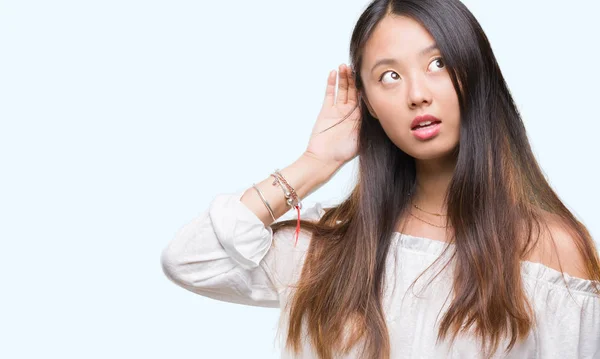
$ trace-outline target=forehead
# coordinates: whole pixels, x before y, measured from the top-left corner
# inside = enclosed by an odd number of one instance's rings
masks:
[[[434,43],[434,39],[424,27],[419,23],[411,18],[404,16],[388,15],[379,22],[365,45],[363,53],[363,69],[368,70],[379,58],[394,58],[401,62],[406,62],[418,59],[420,51]]]

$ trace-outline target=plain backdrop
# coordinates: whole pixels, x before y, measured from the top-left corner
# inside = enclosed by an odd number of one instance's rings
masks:
[[[348,44],[353,25],[368,2],[361,0],[313,1],[137,1],[133,0],[75,1],[1,1],[0,6],[0,189],[0,268],[2,288],[0,298],[0,358],[278,358],[279,348],[274,341],[278,310],[223,303],[193,294],[171,283],[162,273],[159,254],[180,227],[204,211],[215,194],[245,189],[294,161],[304,149],[323,100],[327,72],[348,61]],[[600,239],[598,169],[600,118],[598,110],[600,75],[597,46],[600,5],[596,0],[548,1],[464,1],[483,26],[526,125],[531,143],[549,181],[569,209],[586,224],[595,238]],[[304,202],[337,200],[348,194],[354,179],[356,160]]]

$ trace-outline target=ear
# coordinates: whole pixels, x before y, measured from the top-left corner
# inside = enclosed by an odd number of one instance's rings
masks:
[[[362,99],[366,105],[369,112],[375,119],[379,119],[378,118],[375,112],[369,102],[365,94],[363,92],[361,95]]]

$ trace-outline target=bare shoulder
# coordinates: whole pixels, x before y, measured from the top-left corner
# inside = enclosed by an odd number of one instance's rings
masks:
[[[561,271],[571,276],[589,280],[590,278],[586,270],[586,265],[584,256],[579,251],[576,237],[553,215],[545,213],[544,217],[547,228],[542,228],[538,244],[528,260],[541,263],[558,271]]]

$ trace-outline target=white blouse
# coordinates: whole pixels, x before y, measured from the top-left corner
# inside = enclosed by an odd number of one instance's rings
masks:
[[[165,275],[176,284],[197,294],[223,301],[248,305],[280,308],[281,327],[279,338],[282,358],[318,358],[306,340],[301,355],[294,356],[286,351],[283,339],[287,334],[287,312],[283,309],[291,295],[287,284],[296,283],[311,236],[301,232],[296,247],[294,228],[286,228],[273,233],[270,227],[265,227],[261,220],[240,201],[243,191],[231,194],[220,194],[215,197],[207,210],[180,229],[162,252],[161,261]],[[451,348],[446,342],[435,345],[438,323],[449,304],[453,268],[450,264],[429,286],[425,286],[441,267],[433,267],[407,292],[408,287],[416,277],[438,258],[446,245],[455,246],[444,242],[395,232],[391,238],[392,244],[387,261],[387,273],[385,295],[382,303],[386,316],[391,346],[391,358],[481,358],[480,347],[467,337],[458,337]],[[522,261],[522,276],[527,294],[534,308],[536,325],[525,342],[518,343],[508,354],[502,354],[507,342],[503,343],[493,358],[539,358],[543,359],[600,358],[600,297],[593,293],[593,281],[565,275],[567,289],[560,272],[539,263]],[[324,214],[322,202],[304,208],[301,215],[303,219],[315,220]],[[357,358],[355,353],[343,358]],[[450,248],[443,256],[453,253]],[[445,258],[437,262],[443,266]],[[289,218],[294,218],[294,210]]]

